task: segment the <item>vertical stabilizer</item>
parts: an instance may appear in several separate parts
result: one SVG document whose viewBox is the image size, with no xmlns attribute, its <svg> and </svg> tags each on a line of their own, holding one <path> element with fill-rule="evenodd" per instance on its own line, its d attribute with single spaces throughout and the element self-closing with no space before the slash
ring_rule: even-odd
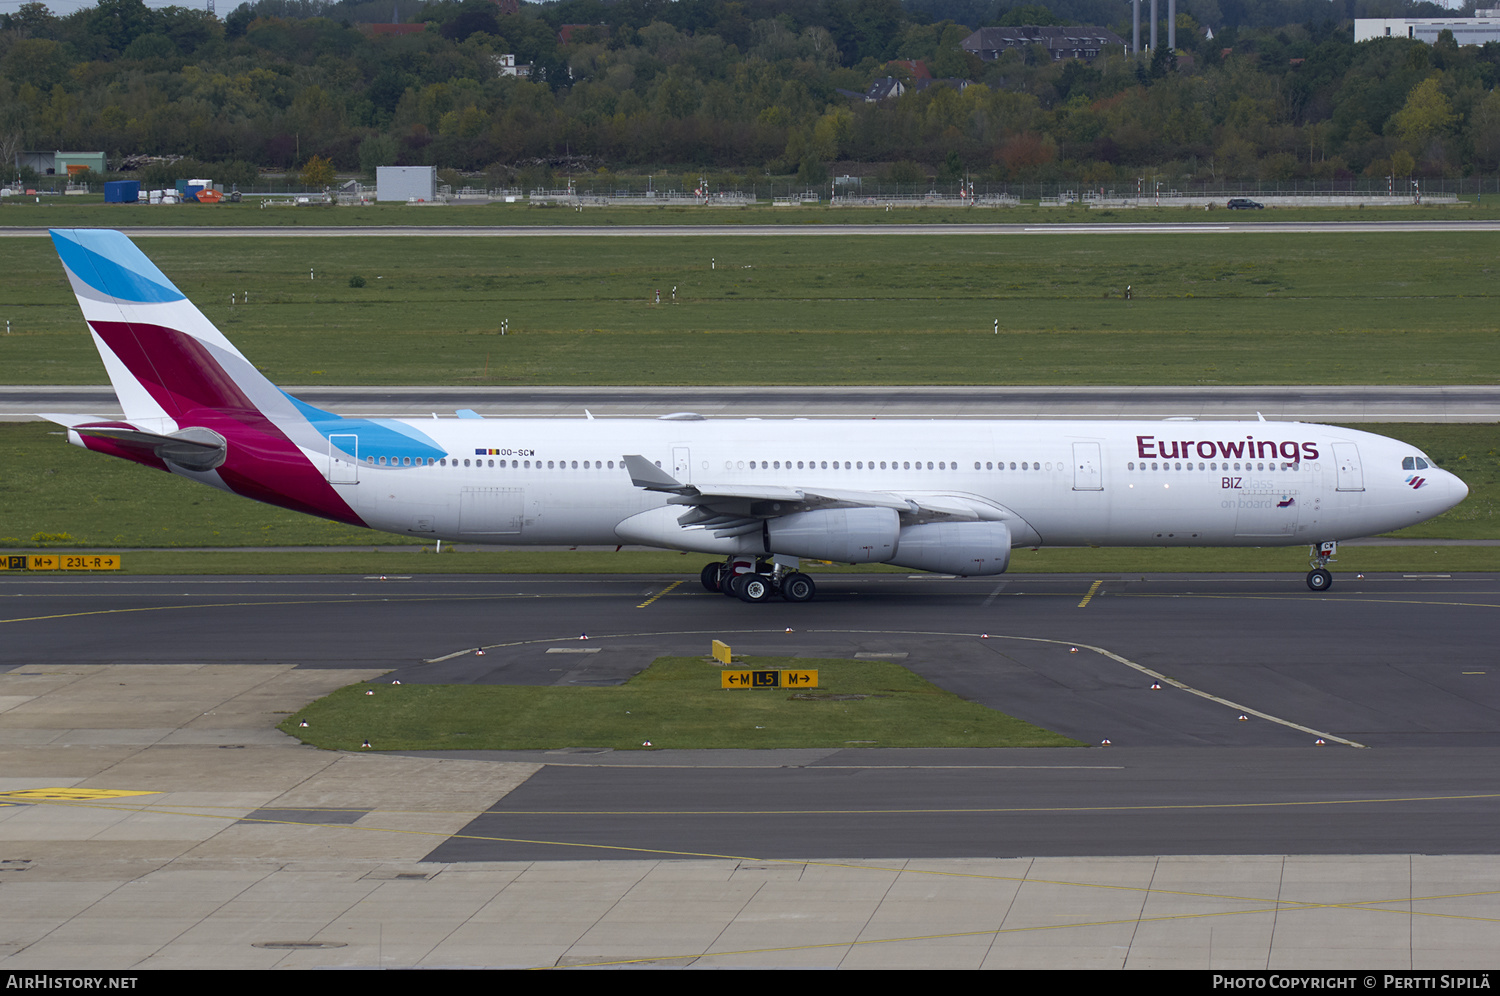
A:
<svg viewBox="0 0 1500 996">
<path fill-rule="evenodd" d="M 327 437 L 339 427 L 350 440 L 357 437 L 338 416 L 294 400 L 265 378 L 126 236 L 109 230 L 52 230 L 51 235 L 124 412 L 124 422 L 92 422 L 65 416 L 76 444 L 181 474 L 261 501 L 362 526 L 363 522 L 323 475 L 334 446 Z"/>
<path fill-rule="evenodd" d="M 298 417 L 289 399 L 270 383 L 125 235 L 110 230 L 52 230 L 51 235 L 127 419 L 132 422 L 169 420 L 180 425 L 192 423 L 195 410 L 258 412 L 270 416 Z"/>
</svg>

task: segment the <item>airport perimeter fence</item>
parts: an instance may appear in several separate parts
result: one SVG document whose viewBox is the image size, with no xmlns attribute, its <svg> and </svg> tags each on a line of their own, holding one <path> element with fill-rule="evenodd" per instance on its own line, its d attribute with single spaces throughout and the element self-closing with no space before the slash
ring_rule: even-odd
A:
<svg viewBox="0 0 1500 996">
<path fill-rule="evenodd" d="M 485 190 L 467 187 L 455 192 L 440 189 L 439 199 L 464 202 L 505 201 L 578 206 L 683 206 L 728 207 L 768 204 L 783 206 L 821 205 L 902 208 L 943 207 L 1015 207 L 1025 203 L 1064 207 L 1075 204 L 1103 208 L 1226 206 L 1234 198 L 1245 198 L 1272 206 L 1339 206 L 1424 203 L 1439 204 L 1490 195 L 1500 200 L 1500 175 L 1446 179 L 1364 178 L 1340 180 L 1301 180 L 1234 183 L 1218 182 L 1175 183 L 1148 177 L 1137 183 L 1087 186 L 1079 182 L 1043 183 L 900 184 L 844 178 L 814 187 L 782 182 L 746 184 L 742 186 L 691 190 L 650 188 L 645 184 L 576 182 L 572 188 Z"/>
<path fill-rule="evenodd" d="M 815 187 L 782 181 L 667 189 L 634 179 L 602 182 L 592 177 L 579 178 L 571 187 L 539 189 L 440 186 L 435 203 L 522 203 L 585 206 L 685 206 L 730 207 L 758 204 L 860 206 L 896 208 L 945 207 L 1011 207 L 1026 204 L 1065 207 L 1073 205 L 1107 208 L 1222 206 L 1233 198 L 1245 198 L 1273 206 L 1448 203 L 1491 196 L 1500 201 L 1500 174 L 1454 178 L 1370 178 L 1233 182 L 1215 181 L 1184 182 L 1148 174 L 1134 182 L 1093 184 L 1071 181 L 1040 183 L 1001 183 L 997 182 L 898 184 L 867 178 L 840 177 Z M 239 189 L 242 197 L 286 203 L 375 203 L 375 185 L 344 186 L 328 191 L 285 182 L 270 181 Z M 39 193 L 63 194 L 44 182 L 37 185 Z"/>
</svg>

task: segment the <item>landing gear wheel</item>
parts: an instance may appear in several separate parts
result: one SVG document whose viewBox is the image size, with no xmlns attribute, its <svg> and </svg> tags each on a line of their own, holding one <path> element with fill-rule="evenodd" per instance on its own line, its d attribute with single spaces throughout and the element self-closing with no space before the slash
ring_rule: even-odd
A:
<svg viewBox="0 0 1500 996">
<path fill-rule="evenodd" d="M 815 591 L 815 584 L 809 576 L 799 572 L 795 572 L 785 576 L 781 582 L 781 593 L 784 599 L 789 602 L 798 603 L 810 601 L 814 597 Z"/>
<path fill-rule="evenodd" d="M 721 585 L 721 589 L 722 593 L 729 597 L 744 597 L 741 593 L 744 582 L 753 575 L 746 573 L 742 573 L 726 577 L 727 581 Z"/>
<path fill-rule="evenodd" d="M 1310 571 L 1306 578 L 1307 585 L 1312 591 L 1319 592 L 1328 590 L 1332 583 L 1332 575 L 1327 569 L 1317 568 Z"/>
<path fill-rule="evenodd" d="M 715 562 L 707 565 L 702 569 L 700 576 L 702 585 L 707 592 L 721 592 L 721 580 L 724 574 L 724 564 Z"/>
<path fill-rule="evenodd" d="M 738 596 L 744 601 L 750 603 L 759 603 L 768 600 L 773 593 L 773 589 L 770 578 L 764 575 L 756 574 L 747 574 L 739 584 Z"/>
</svg>

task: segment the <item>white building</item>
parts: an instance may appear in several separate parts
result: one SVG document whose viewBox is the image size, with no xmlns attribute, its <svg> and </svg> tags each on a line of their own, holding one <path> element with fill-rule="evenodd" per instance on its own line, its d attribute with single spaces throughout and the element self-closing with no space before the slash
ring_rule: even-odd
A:
<svg viewBox="0 0 1500 996">
<path fill-rule="evenodd" d="M 529 64 L 516 64 L 516 56 L 512 53 L 492 55 L 499 75 L 523 78 L 529 78 L 533 67 Z"/>
<path fill-rule="evenodd" d="M 377 167 L 377 201 L 420 202 L 433 202 L 436 198 L 436 168 L 431 166 L 406 167 L 396 166 Z"/>
<path fill-rule="evenodd" d="M 1500 10 L 1478 10 L 1475 17 L 1413 18 L 1355 18 L 1354 41 L 1360 42 L 1383 37 L 1402 37 L 1433 44 L 1443 30 L 1451 31 L 1458 45 L 1481 45 L 1487 42 L 1500 41 Z"/>
</svg>

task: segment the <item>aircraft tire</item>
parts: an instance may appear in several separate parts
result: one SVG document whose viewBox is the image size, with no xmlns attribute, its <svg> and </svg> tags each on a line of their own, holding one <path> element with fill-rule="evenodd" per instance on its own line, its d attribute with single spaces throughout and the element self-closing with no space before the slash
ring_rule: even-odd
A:
<svg viewBox="0 0 1500 996">
<path fill-rule="evenodd" d="M 751 575 L 743 573 L 729 576 L 721 586 L 721 592 L 728 597 L 744 597 L 739 593 L 746 578 L 750 577 Z"/>
<path fill-rule="evenodd" d="M 1331 586 L 1333 578 L 1330 572 L 1321 568 L 1317 568 L 1310 571 L 1307 576 L 1306 583 L 1310 590 L 1320 592 L 1328 590 Z"/>
<path fill-rule="evenodd" d="M 816 586 L 812 579 L 804 573 L 794 572 L 783 578 L 781 584 L 781 594 L 787 602 L 798 603 L 810 601 L 815 596 Z"/>
<path fill-rule="evenodd" d="M 771 597 L 773 590 L 770 578 L 764 575 L 756 574 L 746 574 L 739 585 L 738 596 L 747 603 L 758 603 L 766 601 Z"/>
<path fill-rule="evenodd" d="M 724 565 L 715 561 L 705 566 L 700 573 L 700 580 L 705 590 L 711 592 L 721 592 L 721 582 L 724 572 Z"/>
</svg>

